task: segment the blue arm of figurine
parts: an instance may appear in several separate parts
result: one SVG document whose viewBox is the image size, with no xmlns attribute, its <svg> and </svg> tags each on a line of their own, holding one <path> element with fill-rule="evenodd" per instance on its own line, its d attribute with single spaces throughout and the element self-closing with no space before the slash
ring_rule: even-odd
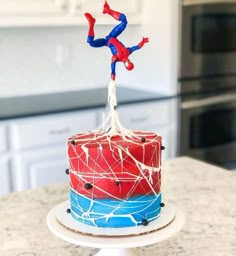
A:
<svg viewBox="0 0 236 256">
<path fill-rule="evenodd" d="M 135 51 L 140 49 L 142 47 L 138 47 L 140 46 L 138 45 L 135 46 L 126 48 L 129 50 L 130 54 Z"/>
<path fill-rule="evenodd" d="M 130 52 L 131 53 L 142 48 L 144 45 L 145 44 L 149 42 L 149 39 L 144 37 L 143 37 L 142 41 L 137 45 L 132 47 L 127 48 Z"/>
</svg>

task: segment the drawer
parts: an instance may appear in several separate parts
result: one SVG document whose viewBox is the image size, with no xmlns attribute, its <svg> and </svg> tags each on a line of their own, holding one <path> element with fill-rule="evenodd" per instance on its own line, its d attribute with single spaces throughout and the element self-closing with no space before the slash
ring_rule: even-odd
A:
<svg viewBox="0 0 236 256">
<path fill-rule="evenodd" d="M 129 129 L 137 130 L 142 129 L 146 129 L 149 127 L 159 127 L 167 125 L 170 121 L 170 117 L 169 104 L 166 100 L 162 102 L 155 102 L 149 103 L 135 104 L 124 106 L 120 106 L 118 109 L 119 117 L 122 125 Z"/>
<path fill-rule="evenodd" d="M 7 144 L 6 146 L 7 137 L 6 130 L 4 126 L 0 126 L 0 152 L 3 152 L 7 150 Z"/>
<path fill-rule="evenodd" d="M 11 148 L 14 150 L 18 150 L 31 148 L 38 147 L 46 145 L 50 145 L 58 143 L 66 143 L 67 139 L 72 135 L 81 132 L 83 132 L 94 129 L 96 125 L 96 114 L 91 111 L 82 111 L 71 114 L 66 114 L 50 115 L 41 117 L 37 117 L 27 118 L 13 122 L 10 126 L 10 134 Z"/>
</svg>

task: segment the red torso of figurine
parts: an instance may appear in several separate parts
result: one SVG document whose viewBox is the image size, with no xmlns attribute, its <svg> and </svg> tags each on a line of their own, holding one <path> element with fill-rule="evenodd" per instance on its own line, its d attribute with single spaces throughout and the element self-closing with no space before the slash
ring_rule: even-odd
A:
<svg viewBox="0 0 236 256">
<path fill-rule="evenodd" d="M 110 38 L 109 42 L 108 43 L 109 46 L 113 54 L 113 58 L 115 58 L 119 60 L 119 61 L 123 61 L 123 60 L 127 59 L 130 54 L 130 51 L 116 38 Z"/>
</svg>

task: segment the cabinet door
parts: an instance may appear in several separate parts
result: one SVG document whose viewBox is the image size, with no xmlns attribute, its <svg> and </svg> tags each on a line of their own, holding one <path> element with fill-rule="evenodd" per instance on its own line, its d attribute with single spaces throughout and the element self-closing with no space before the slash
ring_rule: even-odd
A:
<svg viewBox="0 0 236 256">
<path fill-rule="evenodd" d="M 58 156 L 56 157 L 50 161 L 32 163 L 29 167 L 28 172 L 28 178 L 29 186 L 30 188 L 34 188 L 51 184 L 63 182 L 68 180 L 68 176 L 64 173 L 68 165 L 66 160 L 65 157 L 60 157 Z"/>
<path fill-rule="evenodd" d="M 7 135 L 6 134 L 5 127 L 4 126 L 0 126 L 0 152 L 2 152 L 6 151 L 6 140 L 7 142 L 6 137 Z"/>
<path fill-rule="evenodd" d="M 14 191 L 21 191 L 27 189 L 65 181 L 68 180 L 68 176 L 65 174 L 65 170 L 68 168 L 68 164 L 66 150 L 66 146 L 58 146 L 46 149 L 40 150 L 40 149 L 25 153 L 20 153 L 15 155 L 13 161 L 13 170 L 12 170 L 14 181 L 13 179 L 14 187 Z"/>
<path fill-rule="evenodd" d="M 3 156 L 1 157 L 0 158 L 0 194 L 5 194 L 10 192 L 10 180 L 9 169 L 9 165 L 8 158 Z"/>
<path fill-rule="evenodd" d="M 170 116 L 169 103 L 165 101 L 160 102 L 144 103 L 120 106 L 118 109 L 118 112 L 120 119 L 121 122 L 126 128 L 136 130 L 146 130 L 151 127 L 161 127 L 166 126 L 169 124 L 170 120 Z"/>
<path fill-rule="evenodd" d="M 12 121 L 9 129 L 11 145 L 11 149 L 16 150 L 26 150 L 32 148 L 37 148 L 50 145 L 57 144 L 66 144 L 68 138 L 72 135 L 81 132 L 85 132 L 89 130 L 95 129 L 96 125 L 96 113 L 93 111 L 79 111 L 79 112 L 63 114 L 50 115 L 38 117 L 22 118 L 24 119 Z"/>
<path fill-rule="evenodd" d="M 102 13 L 103 9 L 103 2 L 100 0 L 89 0 L 83 1 L 83 4 L 81 4 L 81 0 L 72 0 L 75 4 L 78 14 L 81 14 L 85 12 L 89 12 L 97 17 L 97 24 L 112 24 L 117 23 L 117 21 L 107 15 L 103 15 Z M 127 1 L 109 0 L 109 4 L 112 9 L 126 14 L 128 17 L 128 22 L 131 23 L 140 23 L 141 21 L 142 0 L 131 0 Z"/>
<path fill-rule="evenodd" d="M 58 15 L 63 14 L 66 10 L 68 2 L 68 0 L 0 0 L 0 15 L 3 16 L 33 16 L 54 15 Z"/>
<path fill-rule="evenodd" d="M 111 9 L 115 10 L 128 14 L 132 13 L 133 14 L 138 14 L 138 12 L 140 9 L 140 0 L 119 1 L 115 0 L 109 0 L 109 4 L 111 8 Z M 94 13 L 94 12 L 98 14 L 102 14 L 103 8 L 103 2 L 102 2 L 99 0 L 88 0 L 83 2 L 83 9 L 88 9 L 92 12 Z M 76 0 L 74 1 L 81 2 L 81 0 L 80 0 Z"/>
</svg>

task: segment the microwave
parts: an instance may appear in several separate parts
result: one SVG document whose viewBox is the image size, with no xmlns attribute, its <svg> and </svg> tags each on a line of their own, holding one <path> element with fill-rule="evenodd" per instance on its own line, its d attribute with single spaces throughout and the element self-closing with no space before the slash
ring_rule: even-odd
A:
<svg viewBox="0 0 236 256">
<path fill-rule="evenodd" d="M 180 79 L 182 92 L 192 92 L 203 88 L 207 89 L 207 86 L 214 88 L 220 89 L 236 87 L 236 0 L 226 1 L 228 0 L 184 0 L 182 8 L 181 43 L 181 58 L 179 79 Z M 217 82 L 212 81 L 217 79 Z M 194 83 L 196 79 L 198 82 Z"/>
</svg>

